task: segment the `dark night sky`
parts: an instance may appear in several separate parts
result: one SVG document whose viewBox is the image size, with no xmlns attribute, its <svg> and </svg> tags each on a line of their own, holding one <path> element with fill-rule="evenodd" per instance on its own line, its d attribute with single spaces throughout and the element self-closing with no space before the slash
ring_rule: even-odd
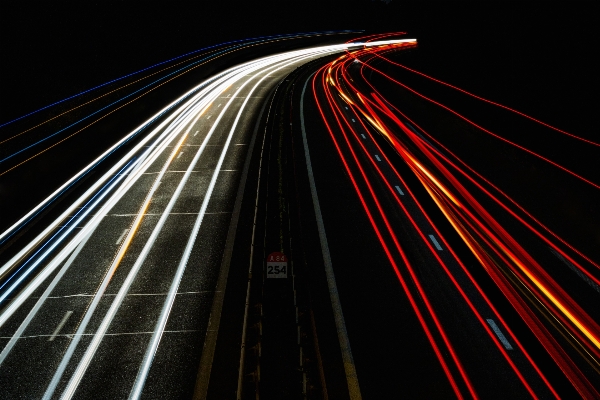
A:
<svg viewBox="0 0 600 400">
<path fill-rule="evenodd" d="M 164 3 L 120 2 L 87 2 L 58 5 L 54 2 L 43 5 L 2 3 L 0 7 L 0 45 L 2 53 L 0 88 L 0 121 L 5 121 L 82 90 L 154 63 L 204 46 L 238 38 L 283 33 L 335 29 L 365 29 L 369 31 L 391 31 L 406 30 L 421 42 L 415 65 L 432 74 L 494 99 L 502 101 L 581 134 L 594 128 L 592 118 L 599 106 L 596 94 L 599 87 L 597 54 L 600 44 L 596 30 L 598 15 L 592 11 L 593 3 L 564 3 L 458 2 L 410 3 L 394 0 L 386 4 L 380 1 L 353 0 L 332 2 L 280 1 L 237 1 Z"/>
</svg>

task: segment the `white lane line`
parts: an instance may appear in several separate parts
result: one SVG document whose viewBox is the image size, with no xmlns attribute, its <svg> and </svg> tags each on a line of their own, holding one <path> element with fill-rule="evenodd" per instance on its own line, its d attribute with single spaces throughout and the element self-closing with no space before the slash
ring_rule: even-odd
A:
<svg viewBox="0 0 600 400">
<path fill-rule="evenodd" d="M 349 107 L 345 106 L 345 109 L 348 110 L 348 108 Z"/>
<path fill-rule="evenodd" d="M 303 88 L 300 101 L 300 116 L 302 136 L 305 155 L 311 192 L 321 246 L 325 269 L 327 282 L 334 315 L 334 319 L 337 331 L 349 393 L 350 400 L 361 400 L 362 398 L 350 344 L 337 288 L 330 254 L 315 183 L 311 163 L 305 128 L 303 100 L 306 88 L 310 79 L 310 76 L 306 81 Z"/>
<path fill-rule="evenodd" d="M 381 162 L 381 160 L 379 156 L 378 155 L 374 155 L 374 156 L 378 162 Z"/>
<path fill-rule="evenodd" d="M 177 157 L 178 160 L 182 155 L 184 153 L 182 150 Z"/>
<path fill-rule="evenodd" d="M 222 105 L 220 104 L 217 106 L 220 107 Z"/>
<path fill-rule="evenodd" d="M 196 136 L 199 132 L 200 131 L 196 131 L 194 135 L 192 136 Z"/>
<path fill-rule="evenodd" d="M 434 235 L 430 234 L 428 235 L 430 239 L 436 248 L 437 250 L 442 251 L 443 249 L 440 245 L 436 239 Z"/>
<path fill-rule="evenodd" d="M 404 194 L 401 188 L 397 185 L 395 187 L 398 192 L 400 195 L 404 195 Z"/>
<path fill-rule="evenodd" d="M 361 134 L 362 138 L 365 139 L 366 139 L 366 136 L 363 134 Z"/>
<path fill-rule="evenodd" d="M 124 230 L 117 240 L 115 244 L 118 245 L 119 245 L 129 230 L 129 228 L 125 229 Z"/>
<path fill-rule="evenodd" d="M 207 120 L 211 118 L 212 115 L 210 115 L 206 118 Z"/>
<path fill-rule="evenodd" d="M 48 341 L 53 341 L 59 333 L 67 321 L 69 317 L 73 314 L 73 311 L 67 311 L 64 316 L 63 318 L 58 325 L 55 330 L 52 334 L 48 339 Z"/>
<path fill-rule="evenodd" d="M 356 122 L 355 119 L 352 118 L 352 122 Z"/>
<path fill-rule="evenodd" d="M 490 326 L 501 342 L 507 350 L 513 350 L 513 348 L 499 328 L 493 319 L 486 319 L 486 320 Z"/>
</svg>

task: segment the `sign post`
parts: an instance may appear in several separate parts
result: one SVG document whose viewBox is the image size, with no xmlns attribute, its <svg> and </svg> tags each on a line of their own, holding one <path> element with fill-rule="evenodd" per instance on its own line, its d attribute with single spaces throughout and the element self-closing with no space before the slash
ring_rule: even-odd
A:
<svg viewBox="0 0 600 400">
<path fill-rule="evenodd" d="M 267 256 L 267 278 L 287 278 L 287 258 L 283 253 L 279 252 L 273 252 Z"/>
</svg>

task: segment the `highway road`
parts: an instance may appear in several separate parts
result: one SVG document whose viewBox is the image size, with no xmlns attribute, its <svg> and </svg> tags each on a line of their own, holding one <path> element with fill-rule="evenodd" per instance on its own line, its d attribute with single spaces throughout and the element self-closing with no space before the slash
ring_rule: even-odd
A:
<svg viewBox="0 0 600 400">
<path fill-rule="evenodd" d="M 190 396 L 193 390 L 225 239 L 241 171 L 257 115 L 263 103 L 278 81 L 298 66 L 313 59 L 342 49 L 334 46 L 287 53 L 262 59 L 230 69 L 205 82 L 128 154 L 47 229 L 55 236 L 50 239 L 44 233 L 1 268 L 4 276 L 17 267 L 20 271 L 4 282 L 2 298 L 4 305 L 1 324 L 2 347 L 0 373 L 4 395 L 11 398 L 119 398 L 127 397 L 174 398 Z M 36 269 L 27 285 L 19 284 L 24 272 Z"/>
<path fill-rule="evenodd" d="M 547 196 L 556 188 L 527 173 L 530 188 L 520 186 L 521 196 L 509 197 L 517 191 L 510 183 L 527 179 L 517 175 L 524 169 L 539 168 L 557 184 L 576 188 L 587 186 L 586 196 L 598 188 L 593 179 L 564 166 L 562 159 L 514 133 L 544 128 L 559 147 L 567 140 L 574 146 L 594 149 L 597 144 L 398 64 L 403 50 L 416 46 L 411 42 L 351 51 L 324 66 L 310 79 L 305 78 L 306 98 L 299 97 L 307 113 L 321 113 L 321 121 L 308 119 L 307 132 L 315 179 L 331 254 L 362 395 L 366 398 L 379 398 L 402 393 L 415 398 L 559 398 L 598 398 L 598 337 L 597 311 L 598 265 L 588 256 L 542 223 L 539 209 L 519 203 L 534 186 Z M 509 152 L 505 148 L 510 147 L 509 163 L 499 161 Z"/>
<path fill-rule="evenodd" d="M 350 43 L 309 48 L 276 54 L 232 67 L 200 83 L 120 141 L 143 132 L 103 170 L 95 173 L 37 228 L 18 237 L 20 227 L 54 200 L 52 195 L 0 236 L 0 241 L 16 240 L 0 270 L 0 387 L 5 398 L 238 398 L 341 399 L 419 398 L 598 398 L 600 381 L 599 268 L 593 249 L 556 228 L 527 199 L 545 200 L 556 185 L 569 183 L 582 198 L 597 199 L 595 177 L 551 149 L 573 142 L 584 157 L 595 153 L 598 144 L 404 66 L 401 55 L 417 47 L 417 41 L 394 33 L 356 38 Z M 286 279 L 270 279 L 267 255 L 285 253 Z M 513 131 L 550 132 L 543 146 Z"/>
</svg>

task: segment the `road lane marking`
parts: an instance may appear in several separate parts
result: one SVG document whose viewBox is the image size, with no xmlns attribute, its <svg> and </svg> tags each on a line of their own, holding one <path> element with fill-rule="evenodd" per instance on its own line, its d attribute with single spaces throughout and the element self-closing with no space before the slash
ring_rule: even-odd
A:
<svg viewBox="0 0 600 400">
<path fill-rule="evenodd" d="M 221 102 L 218 106 L 219 108 L 221 106 Z"/>
<path fill-rule="evenodd" d="M 379 156 L 378 155 L 374 155 L 374 156 L 378 162 L 381 162 L 381 160 Z"/>
<path fill-rule="evenodd" d="M 366 139 L 366 136 L 363 134 L 361 134 L 362 138 L 365 139 Z"/>
<path fill-rule="evenodd" d="M 554 249 L 550 248 L 550 251 L 570 269 L 574 272 L 583 280 L 595 290 L 600 293 L 600 286 L 597 284 L 582 272 L 579 269 L 557 252 Z"/>
<path fill-rule="evenodd" d="M 440 245 L 436 239 L 434 235 L 430 234 L 428 235 L 430 239 L 436 248 L 437 250 L 442 251 L 443 249 Z"/>
<path fill-rule="evenodd" d="M 207 120 L 211 118 L 212 115 L 208 115 L 210 116 L 207 116 L 206 120 L 207 118 Z"/>
<path fill-rule="evenodd" d="M 310 76 L 306 81 L 303 88 L 300 101 L 300 116 L 302 136 L 303 143 L 311 192 L 323 257 L 325 267 L 326 277 L 330 295 L 342 358 L 349 394 L 350 400 L 358 400 L 362 399 L 358 380 L 346 327 L 334 273 L 325 230 L 319 201 L 314 178 L 312 168 L 306 134 L 304 116 L 304 108 L 303 104 L 305 91 L 310 79 Z"/>
<path fill-rule="evenodd" d="M 196 136 L 199 132 L 200 131 L 196 131 L 194 135 L 192 136 Z"/>
<path fill-rule="evenodd" d="M 401 188 L 397 185 L 395 187 L 398 192 L 400 195 L 404 195 L 404 194 Z"/>
<path fill-rule="evenodd" d="M 117 240 L 115 244 L 118 245 L 119 245 L 129 230 L 129 228 L 125 229 L 124 230 Z"/>
<path fill-rule="evenodd" d="M 178 160 L 182 155 L 184 153 L 182 150 L 177 157 Z"/>
<path fill-rule="evenodd" d="M 52 334 L 48 339 L 48 341 L 53 341 L 59 333 L 67 321 L 69 317 L 73 314 L 73 311 L 67 311 L 64 316 L 63 318 L 58 325 L 55 330 Z"/>
<path fill-rule="evenodd" d="M 489 325 L 507 350 L 513 350 L 513 348 L 499 328 L 493 319 L 486 319 Z"/>
<path fill-rule="evenodd" d="M 355 119 L 352 118 L 352 122 L 356 122 Z"/>
</svg>

